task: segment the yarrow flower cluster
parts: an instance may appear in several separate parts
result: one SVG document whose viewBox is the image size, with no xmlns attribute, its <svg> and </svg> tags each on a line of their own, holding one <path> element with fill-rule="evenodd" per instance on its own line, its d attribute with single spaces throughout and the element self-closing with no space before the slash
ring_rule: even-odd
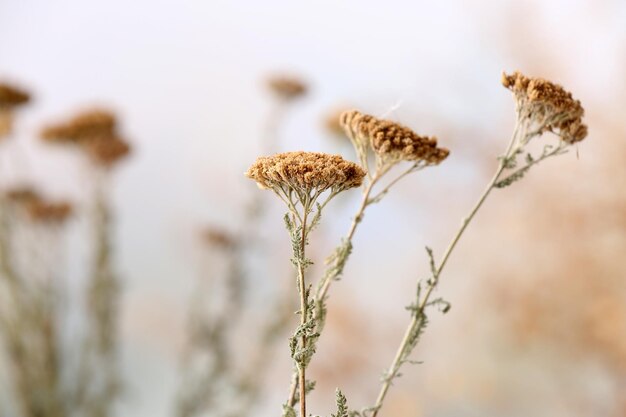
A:
<svg viewBox="0 0 626 417">
<path fill-rule="evenodd" d="M 271 77 L 266 81 L 271 91 L 277 96 L 282 99 L 289 100 L 300 97 L 306 94 L 308 89 L 306 84 L 302 81 L 294 76 L 279 75 L 277 76 Z"/>
<path fill-rule="evenodd" d="M 92 109 L 80 113 L 65 122 L 51 125 L 44 128 L 41 133 L 42 139 L 52 142 L 61 143 L 73 143 L 80 144 L 97 137 L 110 136 L 114 135 L 116 128 L 117 121 L 113 113 L 103 109 Z"/>
<path fill-rule="evenodd" d="M 449 149 L 437 147 L 437 139 L 434 137 L 420 136 L 409 128 L 392 121 L 380 119 L 370 115 L 364 114 L 355 110 L 343 112 L 340 118 L 340 123 L 353 144 L 364 166 L 367 164 L 367 156 L 370 149 L 375 153 L 378 167 L 390 167 L 401 161 L 408 161 L 425 165 L 437 165 L 449 156 Z"/>
<path fill-rule="evenodd" d="M 0 83 L 0 108 L 9 108 L 11 109 L 27 103 L 30 101 L 30 95 L 26 92 L 14 86 L 4 83 Z"/>
<path fill-rule="evenodd" d="M 362 183 L 365 173 L 359 165 L 345 160 L 340 156 L 321 153 L 300 151 L 296 152 L 279 153 L 268 157 L 261 157 L 246 171 L 246 176 L 256 181 L 261 188 L 270 189 L 283 197 L 291 199 L 291 195 L 295 194 L 304 206 L 308 206 L 314 202 L 319 195 L 325 191 L 330 190 L 333 195 L 350 188 L 359 187 Z"/>
<path fill-rule="evenodd" d="M 531 136 L 539 135 L 545 132 L 552 132 L 559 136 L 564 142 L 571 144 L 581 141 L 587 136 L 588 128 L 582 121 L 584 110 L 580 102 L 574 99 L 571 93 L 565 90 L 562 86 L 540 78 L 531 78 L 515 71 L 512 75 L 502 74 L 502 85 L 512 91 L 516 99 L 520 122 L 526 122 L 531 130 Z"/>
<path fill-rule="evenodd" d="M 30 187 L 19 187 L 8 190 L 5 194 L 7 201 L 13 203 L 15 207 L 25 212 L 32 221 L 48 224 L 56 224 L 64 222 L 73 212 L 71 204 L 65 201 L 51 201 L 46 199 Z"/>
<path fill-rule="evenodd" d="M 30 95 L 26 92 L 12 85 L 4 83 L 0 83 L 0 139 L 10 134 L 13 124 L 13 113 L 16 108 L 22 106 L 30 101 Z"/>
<path fill-rule="evenodd" d="M 110 166 L 130 153 L 130 147 L 126 141 L 120 137 L 117 131 L 117 121 L 114 115 L 109 111 L 100 109 L 94 109 L 79 114 L 66 122 L 48 126 L 42 130 L 41 135 L 43 140 L 53 143 L 77 145 L 97 164 L 103 166 Z"/>
</svg>

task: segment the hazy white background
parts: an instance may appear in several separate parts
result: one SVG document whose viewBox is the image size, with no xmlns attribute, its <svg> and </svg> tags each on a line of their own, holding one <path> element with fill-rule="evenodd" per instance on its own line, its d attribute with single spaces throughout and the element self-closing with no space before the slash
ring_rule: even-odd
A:
<svg viewBox="0 0 626 417">
<path fill-rule="evenodd" d="M 372 356 L 354 378 L 331 375 L 331 383 L 341 383 L 356 407 L 375 394 L 378 376 L 391 357 L 408 316 L 402 307 L 409 303 L 417 274 L 425 271 L 424 244 L 431 244 L 439 253 L 478 193 L 513 124 L 513 101 L 499 83 L 501 71 L 519 70 L 553 79 L 569 87 L 589 111 L 591 135 L 579 148 L 580 158 L 570 155 L 532 173 L 528 182 L 549 182 L 549 173 L 568 169 L 582 184 L 594 184 L 594 178 L 576 173 L 603 144 L 594 126 L 609 118 L 623 124 L 626 69 L 626 1 L 318 1 L 313 3 L 281 1 L 62 1 L 0 0 L 0 77 L 20 82 L 35 93 L 35 102 L 20 120 L 19 137 L 32 142 L 26 148 L 27 165 L 18 165 L 9 175 L 33 178 L 61 194 L 81 195 L 80 171 L 61 151 L 41 151 L 33 138 L 43 122 L 67 115 L 86 104 L 110 105 L 123 116 L 123 130 L 134 147 L 134 155 L 116 174 L 117 261 L 125 283 L 123 303 L 124 370 L 130 385 L 119 416 L 171 416 L 188 298 L 198 271 L 194 249 L 196 229 L 206 221 L 237 225 L 236 215 L 254 185 L 241 174 L 257 155 L 259 139 L 271 98 L 262 84 L 266 74 L 284 71 L 300 75 L 310 83 L 311 93 L 290 112 L 287 124 L 281 130 L 281 148 L 352 153 L 329 138 L 320 121 L 327 110 L 345 102 L 379 115 L 398 105 L 391 116 L 426 134 L 437 135 L 453 152 L 446 164 L 405 181 L 383 206 L 373 208 L 357 237 L 354 256 L 333 300 L 353 303 L 361 334 L 369 334 Z M 514 256 L 497 242 L 487 245 L 487 257 L 478 256 L 479 228 L 499 213 L 487 208 L 453 258 L 441 292 L 454 303 L 453 311 L 443 319 L 434 319 L 418 356 L 427 362 L 406 372 L 416 376 L 401 380 L 392 400 L 405 416 L 570 415 L 568 405 L 558 405 L 563 393 L 581 390 L 602 404 L 614 399 L 601 374 L 567 386 L 527 355 L 503 369 L 483 346 L 493 342 L 473 301 L 484 302 L 476 278 L 491 256 Z M 324 255 L 347 226 L 354 201 L 347 198 L 338 202 L 322 233 L 319 255 Z M 285 255 L 275 259 L 287 263 L 287 237 L 279 226 L 269 237 Z M 508 190 L 492 198 L 497 207 L 520 206 L 523 202 Z M 275 380 L 277 396 L 267 410 L 275 414 L 288 377 L 286 372 Z M 315 412 L 325 412 L 332 393 L 322 388 L 313 405 Z M 555 374 L 571 371 L 574 382 L 581 373 L 566 366 Z M 319 356 L 333 357 L 323 344 Z M 507 388 L 516 395 L 499 396 Z M 279 225 L 280 206 L 274 206 Z M 259 276 L 259 287 L 269 277 Z"/>
</svg>

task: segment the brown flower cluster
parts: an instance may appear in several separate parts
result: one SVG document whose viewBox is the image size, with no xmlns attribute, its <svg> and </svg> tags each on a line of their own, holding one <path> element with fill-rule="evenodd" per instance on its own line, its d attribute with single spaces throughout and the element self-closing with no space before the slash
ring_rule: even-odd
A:
<svg viewBox="0 0 626 417">
<path fill-rule="evenodd" d="M 41 135 L 42 139 L 53 143 L 78 145 L 90 156 L 95 163 L 104 166 L 109 166 L 127 156 L 130 152 L 130 147 L 127 142 L 120 137 L 117 132 L 117 122 L 115 117 L 111 112 L 100 109 L 94 109 L 79 114 L 66 122 L 48 126 L 42 130 Z"/>
<path fill-rule="evenodd" d="M 51 201 L 47 200 L 31 188 L 25 187 L 20 187 L 8 190 L 5 194 L 6 199 L 17 207 L 25 212 L 31 220 L 47 224 L 54 223 L 61 223 L 67 219 L 72 213 L 72 206 L 68 202 L 62 201 Z"/>
<path fill-rule="evenodd" d="M 268 157 L 259 157 L 246 173 L 247 177 L 256 181 L 260 187 L 275 190 L 292 190 L 300 195 L 304 193 L 308 195 L 311 193 L 318 194 L 330 188 L 335 193 L 346 189 L 361 186 L 365 173 L 359 165 L 345 160 L 340 156 L 321 153 L 300 151 L 275 154 Z"/>
<path fill-rule="evenodd" d="M 96 137 L 111 136 L 115 133 L 116 123 L 115 117 L 111 112 L 100 109 L 94 109 L 80 113 L 66 122 L 56 124 L 45 127 L 41 133 L 42 139 L 53 142 L 66 143 L 81 143 L 92 139 Z"/>
<path fill-rule="evenodd" d="M 227 250 L 233 249 L 237 244 L 237 238 L 231 233 L 225 230 L 211 226 L 202 231 L 202 240 L 212 247 L 215 247 Z"/>
<path fill-rule="evenodd" d="M 7 136 L 11 133 L 13 126 L 13 113 L 14 109 L 30 101 L 30 95 L 27 93 L 11 85 L 4 83 L 0 83 L 0 138 Z"/>
<path fill-rule="evenodd" d="M 571 144 L 583 140 L 587 135 L 587 126 L 581 122 L 584 112 L 581 102 L 572 98 L 572 94 L 559 85 L 543 79 L 526 77 L 518 71 L 510 75 L 503 73 L 502 84 L 513 92 L 517 101 L 521 119 L 530 120 L 538 125 L 538 133 L 552 132 L 558 135 L 563 141 Z"/>
<path fill-rule="evenodd" d="M 366 155 L 368 147 L 372 149 L 378 157 L 386 163 L 395 163 L 401 161 L 423 162 L 429 165 L 437 165 L 449 156 L 449 149 L 437 147 L 437 138 L 422 136 L 417 134 L 407 127 L 392 121 L 380 119 L 373 116 L 361 113 L 355 110 L 342 113 L 340 121 L 341 125 L 357 149 L 357 153 Z"/>
<path fill-rule="evenodd" d="M 25 104 L 30 101 L 30 95 L 26 92 L 17 88 L 17 87 L 4 83 L 0 83 L 0 109 L 12 109 L 21 105 Z"/>
<path fill-rule="evenodd" d="M 267 81 L 270 90 L 275 93 L 278 97 L 289 100 L 297 98 L 306 94 L 307 90 L 307 85 L 296 77 L 283 75 L 279 76 L 270 77 Z"/>
</svg>

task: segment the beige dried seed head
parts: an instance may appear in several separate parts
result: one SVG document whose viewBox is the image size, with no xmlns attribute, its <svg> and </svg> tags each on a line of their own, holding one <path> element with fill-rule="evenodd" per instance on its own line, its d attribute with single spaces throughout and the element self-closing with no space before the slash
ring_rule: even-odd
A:
<svg viewBox="0 0 626 417">
<path fill-rule="evenodd" d="M 267 83 L 271 91 L 279 97 L 288 100 L 297 98 L 306 94 L 308 89 L 306 84 L 301 80 L 293 76 L 279 75 L 268 78 Z"/>
<path fill-rule="evenodd" d="M 539 125 L 540 133 L 547 131 L 557 134 L 563 141 L 571 144 L 583 140 L 587 135 L 587 126 L 581 122 L 585 111 L 580 102 L 574 99 L 571 93 L 567 91 L 561 86 L 544 79 L 528 77 L 518 72 L 509 75 L 502 73 L 502 85 L 512 91 L 516 99 L 521 116 Z"/>
<path fill-rule="evenodd" d="M 0 108 L 6 108 L 11 109 L 27 103 L 30 101 L 30 95 L 26 92 L 12 85 L 5 83 L 0 83 Z"/>
<path fill-rule="evenodd" d="M 38 199 L 30 202 L 26 205 L 27 212 L 31 219 L 34 221 L 45 223 L 61 223 L 67 219 L 72 213 L 72 206 L 67 202 L 49 202 Z"/>
<path fill-rule="evenodd" d="M 275 154 L 268 157 L 259 157 L 245 174 L 249 178 L 255 180 L 260 187 L 268 189 L 292 189 L 299 193 L 321 192 L 330 189 L 336 192 L 351 188 L 361 186 L 365 173 L 359 165 L 345 160 L 341 156 L 321 153 L 300 151 Z"/>
<path fill-rule="evenodd" d="M 43 129 L 41 133 L 42 139 L 52 142 L 63 143 L 76 143 L 80 144 L 96 137 L 113 135 L 116 127 L 116 119 L 113 113 L 102 109 L 94 109 L 80 113 L 68 121 L 51 125 Z"/>
<path fill-rule="evenodd" d="M 9 189 L 3 194 L 8 201 L 19 204 L 31 202 L 37 200 L 41 200 L 40 194 L 34 189 L 30 187 L 26 186 L 21 186 Z"/>
<path fill-rule="evenodd" d="M 223 229 L 211 226 L 202 231 L 202 238 L 205 243 L 212 247 L 215 247 L 227 250 L 232 249 L 237 245 L 237 238 L 231 233 Z"/>
<path fill-rule="evenodd" d="M 85 150 L 96 164 L 104 166 L 110 166 L 119 161 L 130 154 L 131 149 L 129 144 L 118 136 L 98 136 L 100 137 L 95 137 L 85 143 Z"/>
<path fill-rule="evenodd" d="M 63 201 L 54 202 L 47 200 L 33 188 L 26 186 L 19 186 L 8 190 L 3 194 L 7 201 L 14 204 L 16 208 L 26 213 L 30 219 L 36 222 L 51 223 L 60 223 L 67 219 L 72 214 L 72 207 L 70 203 Z"/>
<path fill-rule="evenodd" d="M 417 134 L 409 128 L 393 121 L 379 119 L 375 117 L 352 110 L 342 114 L 340 122 L 346 133 L 351 139 L 357 149 L 357 153 L 367 152 L 368 147 L 372 149 L 377 156 L 388 162 L 409 161 L 424 162 L 430 165 L 437 165 L 449 156 L 449 149 L 437 147 L 437 139 L 433 137 L 422 136 Z"/>
</svg>

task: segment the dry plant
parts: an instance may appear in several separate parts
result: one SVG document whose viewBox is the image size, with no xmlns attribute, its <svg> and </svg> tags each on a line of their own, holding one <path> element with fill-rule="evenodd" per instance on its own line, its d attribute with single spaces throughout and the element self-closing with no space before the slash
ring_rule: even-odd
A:
<svg viewBox="0 0 626 417">
<path fill-rule="evenodd" d="M 74 389 L 71 396 L 73 407 L 92 417 L 105 417 L 111 415 L 114 403 L 120 394 L 121 384 L 117 362 L 118 350 L 117 319 L 120 283 L 113 269 L 111 239 L 110 176 L 114 166 L 130 153 L 130 147 L 118 133 L 116 117 L 109 110 L 94 109 L 82 112 L 67 121 L 51 125 L 42 130 L 41 135 L 43 140 L 54 144 L 75 147 L 90 159 L 89 174 L 93 181 L 92 207 L 90 209 L 94 248 L 91 271 L 86 290 L 86 335 L 80 349 L 78 367 Z"/>
<path fill-rule="evenodd" d="M 352 249 L 352 238 L 368 206 L 381 201 L 393 185 L 409 174 L 442 162 L 449 154 L 447 149 L 438 147 L 436 139 L 418 135 L 405 126 L 352 110 L 341 115 L 341 124 L 354 145 L 360 166 L 345 160 L 339 156 L 308 152 L 290 152 L 259 158 L 245 174 L 258 183 L 259 187 L 273 191 L 288 207 L 285 223 L 291 239 L 293 256 L 292 261 L 298 273 L 297 287 L 300 301 L 300 321 L 289 343 L 295 369 L 287 400 L 283 407 L 283 417 L 295 417 L 298 402 L 300 417 L 307 416 L 306 394 L 314 388 L 314 381 L 306 380 L 306 371 L 314 355 L 327 313 L 326 299 L 331 284 L 341 276 Z M 383 379 L 379 394 L 372 405 L 359 411 L 349 411 L 345 397 L 338 389 L 336 398 L 337 412 L 333 417 L 376 417 L 380 412 L 393 381 L 400 376 L 401 367 L 411 362 L 411 355 L 428 323 L 427 311 L 433 306 L 446 313 L 451 306 L 443 298 L 432 298 L 444 268 L 461 237 L 492 191 L 509 186 L 522 178 L 534 166 L 549 158 L 564 154 L 572 145 L 586 138 L 588 128 L 582 123 L 583 107 L 561 86 L 539 78 L 529 78 L 517 72 L 511 75 L 503 75 L 502 84 L 513 92 L 516 105 L 516 122 L 510 142 L 501 156 L 495 173 L 461 225 L 438 262 L 430 248 L 426 248 L 430 264 L 430 276 L 418 282 L 415 300 L 407 307 L 412 317 L 395 355 Z M 312 261 L 306 258 L 305 250 L 312 231 L 320 222 L 322 211 L 328 202 L 341 191 L 360 186 L 363 190 L 362 199 L 346 235 L 327 261 L 327 269 L 314 288 L 305 272 Z M 529 143 L 545 133 L 553 133 L 559 140 L 553 144 L 545 144 L 539 154 L 532 154 Z M 394 168 L 402 163 L 408 167 L 398 173 Z"/>
<path fill-rule="evenodd" d="M 48 127 L 40 134 L 45 141 L 77 147 L 89 160 L 89 170 L 95 179 L 92 216 L 93 226 L 93 266 L 86 290 L 86 334 L 79 346 L 78 358 L 72 354 L 74 347 L 67 344 L 63 334 L 64 312 L 61 307 L 67 295 L 63 282 L 63 232 L 69 216 L 75 211 L 68 202 L 49 200 L 30 187 L 19 186 L 3 191 L 0 197 L 0 322 L 4 352 L 11 367 L 8 382 L 14 394 L 13 415 L 27 417 L 63 417 L 73 415 L 96 417 L 110 416 L 120 385 L 116 362 L 117 350 L 116 319 L 119 282 L 113 272 L 111 256 L 110 219 L 111 213 L 106 182 L 112 167 L 128 153 L 130 148 L 116 133 L 114 116 L 109 112 L 99 110 L 81 114 L 68 122 Z M 0 99 L 16 104 L 24 101 L 28 96 L 1 86 Z M 2 109 L 13 109 L 3 101 Z M 4 404 L 0 404 L 0 414 L 5 413 Z"/>
<path fill-rule="evenodd" d="M 269 302 L 278 306 L 275 310 L 261 317 L 249 308 L 250 298 L 254 296 L 254 278 L 247 267 L 251 253 L 263 252 L 263 243 L 260 239 L 259 227 L 266 210 L 266 201 L 255 192 L 251 197 L 242 216 L 240 231 L 228 230 L 212 225 L 201 231 L 202 242 L 211 263 L 211 269 L 203 273 L 202 280 L 195 289 L 188 321 L 189 333 L 183 365 L 183 381 L 177 394 L 175 415 L 182 417 L 191 417 L 207 413 L 232 417 L 245 417 L 259 400 L 264 391 L 263 381 L 271 363 L 271 357 L 275 353 L 277 340 L 285 336 L 288 328 L 292 304 L 290 294 L 277 291 Z M 296 101 L 307 93 L 308 85 L 298 77 L 287 75 L 276 75 L 266 79 L 266 86 L 274 97 L 262 132 L 261 147 L 266 152 L 272 152 L 278 145 L 278 133 L 288 111 Z M 254 348 L 242 353 L 234 334 L 241 330 L 245 330 L 246 338 Z M 255 332 L 246 328 L 245 317 L 251 314 L 255 316 Z"/>
</svg>

